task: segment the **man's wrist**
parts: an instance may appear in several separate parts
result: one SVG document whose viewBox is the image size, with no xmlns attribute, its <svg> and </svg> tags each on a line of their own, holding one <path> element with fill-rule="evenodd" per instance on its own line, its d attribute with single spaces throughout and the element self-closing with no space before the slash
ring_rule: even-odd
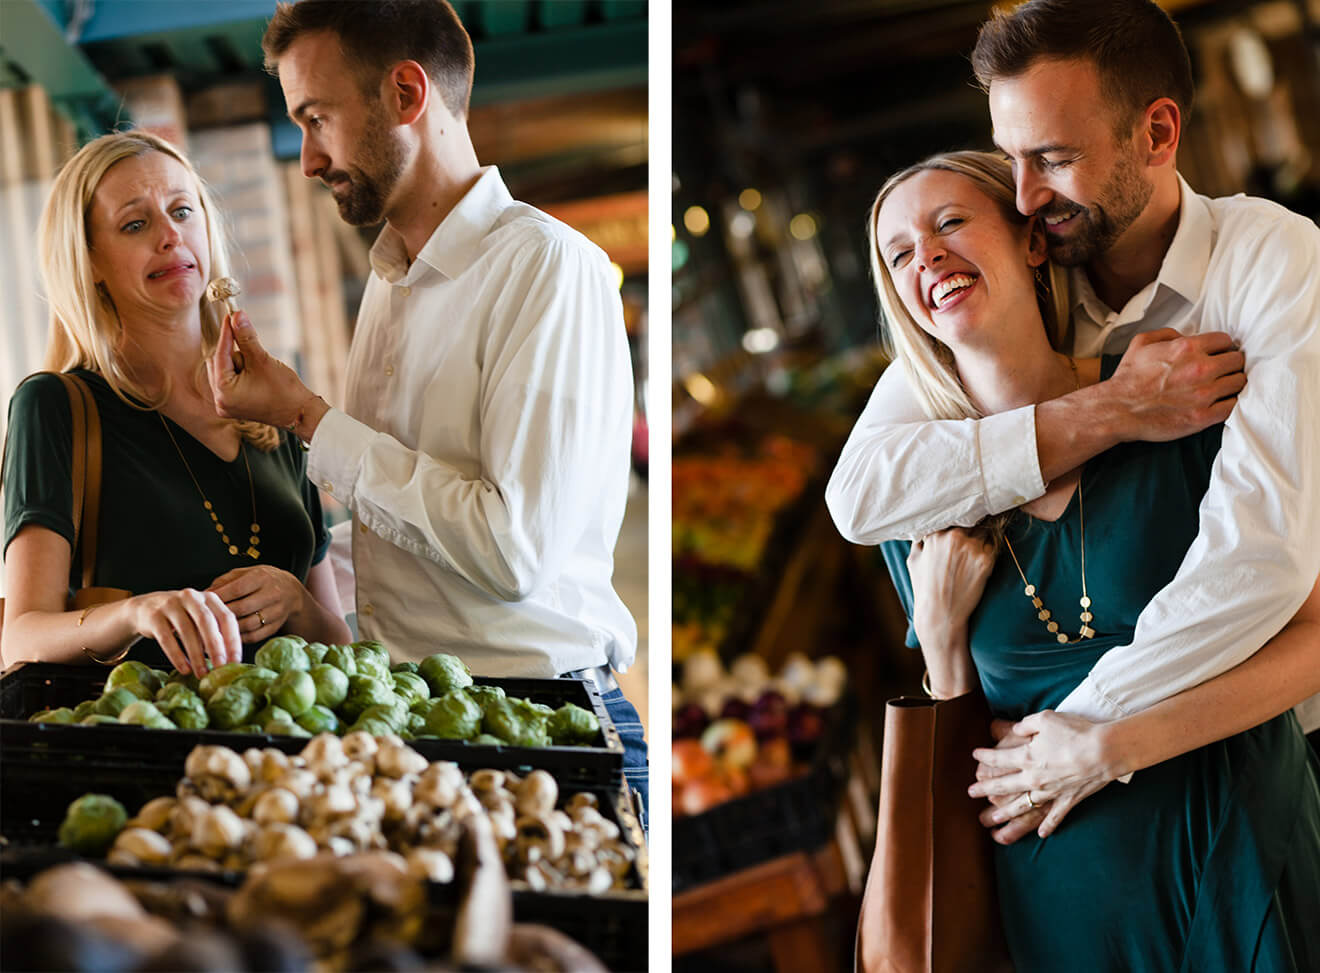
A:
<svg viewBox="0 0 1320 973">
<path fill-rule="evenodd" d="M 318 395 L 312 394 L 305 399 L 298 409 L 293 421 L 287 428 L 304 444 L 310 443 L 320 422 L 331 407 Z"/>
</svg>

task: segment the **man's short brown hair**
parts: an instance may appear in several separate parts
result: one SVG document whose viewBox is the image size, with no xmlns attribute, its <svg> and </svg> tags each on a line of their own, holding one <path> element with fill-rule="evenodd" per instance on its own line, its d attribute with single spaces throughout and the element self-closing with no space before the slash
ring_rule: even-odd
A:
<svg viewBox="0 0 1320 973">
<path fill-rule="evenodd" d="M 267 70 L 276 75 L 279 59 L 299 37 L 319 31 L 332 31 L 356 74 L 365 95 L 375 97 L 382 74 L 401 60 L 414 60 L 422 66 L 450 112 L 459 118 L 467 118 L 474 70 L 474 56 L 470 38 L 448 0 L 301 0 L 295 3 L 280 3 L 263 36 L 262 44 Z"/>
<path fill-rule="evenodd" d="M 986 91 L 993 80 L 1020 76 L 1041 59 L 1087 59 L 1095 64 L 1103 87 L 1112 92 L 1117 126 L 1124 135 L 1138 114 L 1160 97 L 1169 97 L 1176 103 L 1184 121 L 1191 111 L 1194 89 L 1189 56 L 1177 25 L 1151 0 L 1030 0 L 1008 13 L 999 8 L 981 28 L 970 60 L 979 83 Z"/>
</svg>

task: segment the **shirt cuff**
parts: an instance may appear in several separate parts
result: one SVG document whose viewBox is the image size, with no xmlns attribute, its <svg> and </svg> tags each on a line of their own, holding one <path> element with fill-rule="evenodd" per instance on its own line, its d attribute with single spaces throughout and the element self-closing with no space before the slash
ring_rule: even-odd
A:
<svg viewBox="0 0 1320 973">
<path fill-rule="evenodd" d="M 1044 493 L 1045 487 L 1040 471 L 1036 442 L 1035 406 L 1031 405 L 984 417 L 977 424 L 978 445 L 986 508 L 992 513 L 999 513 L 1035 499 Z"/>
<path fill-rule="evenodd" d="M 366 451 L 376 434 L 375 430 L 337 409 L 331 408 L 320 420 L 310 443 L 307 458 L 307 476 L 314 485 L 351 509 L 355 487 Z"/>
</svg>

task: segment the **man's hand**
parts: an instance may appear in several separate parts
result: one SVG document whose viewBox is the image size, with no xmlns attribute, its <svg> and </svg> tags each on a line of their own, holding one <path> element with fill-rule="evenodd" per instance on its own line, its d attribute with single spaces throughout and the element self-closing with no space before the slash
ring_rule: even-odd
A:
<svg viewBox="0 0 1320 973">
<path fill-rule="evenodd" d="M 225 317 L 215 352 L 208 364 L 208 379 L 212 389 L 216 411 L 222 417 L 257 421 L 284 428 L 293 426 L 307 402 L 315 398 L 291 368 L 272 356 L 263 348 L 247 315 L 240 311 Z M 238 354 L 232 349 L 237 342 Z"/>
<path fill-rule="evenodd" d="M 1167 441 L 1187 436 L 1227 419 L 1245 383 L 1244 358 L 1229 335 L 1217 331 L 1186 337 L 1167 327 L 1134 337 L 1112 377 L 1101 385 L 1123 408 L 1126 418 L 1122 425 L 1122 440 Z"/>
</svg>

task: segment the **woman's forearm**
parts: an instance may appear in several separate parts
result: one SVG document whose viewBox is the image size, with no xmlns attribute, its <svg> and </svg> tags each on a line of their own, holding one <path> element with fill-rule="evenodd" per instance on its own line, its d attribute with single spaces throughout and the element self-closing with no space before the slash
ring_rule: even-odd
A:
<svg viewBox="0 0 1320 973">
<path fill-rule="evenodd" d="M 935 698 L 946 699 L 961 695 L 978 687 L 979 682 L 971 656 L 966 625 L 955 628 L 924 626 L 918 622 L 916 627 L 929 677 L 930 691 Z"/>
<path fill-rule="evenodd" d="M 133 622 L 132 608 L 126 600 L 94 605 L 86 609 L 64 612 L 33 610 L 26 611 L 5 622 L 1 656 L 6 667 L 21 661 L 36 661 L 69 664 L 85 664 L 97 659 L 112 658 L 139 637 Z"/>
<path fill-rule="evenodd" d="M 1252 728 L 1284 712 L 1320 691 L 1320 619 L 1306 609 L 1317 601 L 1315 591 L 1301 613 L 1261 649 L 1241 664 L 1217 677 L 1163 701 L 1139 713 L 1096 727 L 1102 738 L 1102 750 L 1117 776 L 1141 769 Z"/>
</svg>

